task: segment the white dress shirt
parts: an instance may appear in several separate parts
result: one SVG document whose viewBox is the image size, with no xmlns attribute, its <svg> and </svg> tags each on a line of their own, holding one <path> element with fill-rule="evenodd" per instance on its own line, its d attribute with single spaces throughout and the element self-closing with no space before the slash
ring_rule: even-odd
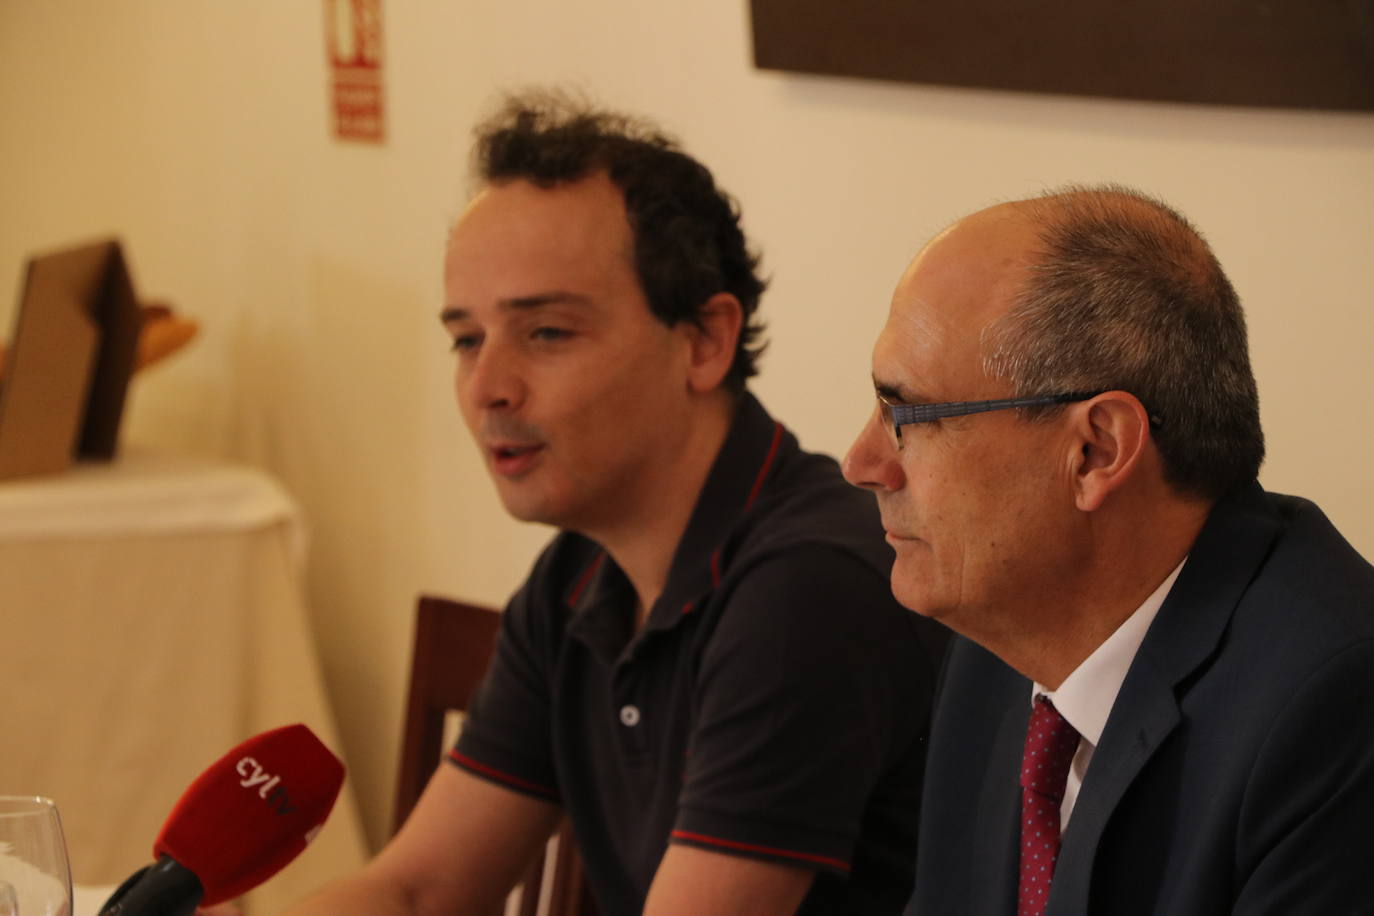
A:
<svg viewBox="0 0 1374 916">
<path fill-rule="evenodd" d="M 1080 734 L 1080 743 L 1071 764 L 1061 808 L 1061 832 L 1066 829 L 1079 790 L 1124 679 L 1145 635 L 1186 562 L 1186 556 L 1131 616 L 1068 676 L 1056 691 L 1050 691 L 1037 682 L 1033 684 L 1031 702 L 1042 695 L 1050 699 L 1061 715 Z"/>
</svg>

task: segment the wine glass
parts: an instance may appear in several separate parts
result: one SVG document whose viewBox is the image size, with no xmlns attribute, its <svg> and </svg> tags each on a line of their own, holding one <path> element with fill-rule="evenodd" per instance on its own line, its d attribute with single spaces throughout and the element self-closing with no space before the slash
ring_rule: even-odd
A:
<svg viewBox="0 0 1374 916">
<path fill-rule="evenodd" d="M 49 799 L 31 796 L 0 796 L 0 916 L 71 916 L 72 895 L 70 872 L 60 820 L 55 804 Z"/>
</svg>

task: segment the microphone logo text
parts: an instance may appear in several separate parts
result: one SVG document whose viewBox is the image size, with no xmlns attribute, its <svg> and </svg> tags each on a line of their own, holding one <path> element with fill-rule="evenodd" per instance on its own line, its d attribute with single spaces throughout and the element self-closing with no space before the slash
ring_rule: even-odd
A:
<svg viewBox="0 0 1374 916">
<path fill-rule="evenodd" d="M 273 806 L 276 814 L 283 815 L 291 813 L 295 810 L 290 804 L 286 788 L 281 782 L 281 776 L 269 774 L 253 757 L 244 757 L 237 763 L 235 770 L 241 776 L 240 785 L 250 789 L 257 787 L 257 795 Z"/>
</svg>

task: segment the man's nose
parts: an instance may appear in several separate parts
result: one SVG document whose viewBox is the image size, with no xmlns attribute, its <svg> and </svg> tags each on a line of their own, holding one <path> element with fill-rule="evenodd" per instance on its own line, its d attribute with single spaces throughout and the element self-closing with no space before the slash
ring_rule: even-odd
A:
<svg viewBox="0 0 1374 916">
<path fill-rule="evenodd" d="M 460 371 L 460 394 L 473 408 L 515 410 L 523 404 L 526 388 L 518 358 L 498 342 L 489 340 L 484 342 L 479 352 L 474 355 L 465 371 Z"/>
<path fill-rule="evenodd" d="M 882 424 L 875 408 L 848 451 L 842 463 L 842 471 L 846 480 L 856 486 L 867 489 L 893 491 L 900 489 L 904 483 L 904 477 L 896 447 L 891 435 Z"/>
</svg>

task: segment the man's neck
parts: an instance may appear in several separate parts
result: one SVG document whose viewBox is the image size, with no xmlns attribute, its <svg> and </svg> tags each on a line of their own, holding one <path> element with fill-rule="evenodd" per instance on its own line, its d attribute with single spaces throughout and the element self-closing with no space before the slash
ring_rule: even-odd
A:
<svg viewBox="0 0 1374 916">
<path fill-rule="evenodd" d="M 697 406 L 680 449 L 656 471 L 653 486 L 644 488 L 654 495 L 643 500 L 635 513 L 600 530 L 583 532 L 604 547 L 634 587 L 637 597 L 636 630 L 642 627 L 665 586 L 679 544 L 691 519 L 700 493 L 728 434 L 735 411 L 736 399 L 728 392 L 718 391 Z"/>
<path fill-rule="evenodd" d="M 1210 511 L 1210 504 L 1198 501 L 1177 500 L 1158 507 L 1147 516 L 1124 517 L 1106 530 L 1096 530 L 1091 550 L 1074 576 L 1052 595 L 1053 606 L 1027 617 L 1042 624 L 1011 639 L 995 653 L 1016 670 L 1053 691 L 1123 624 L 1187 556 Z"/>
</svg>

